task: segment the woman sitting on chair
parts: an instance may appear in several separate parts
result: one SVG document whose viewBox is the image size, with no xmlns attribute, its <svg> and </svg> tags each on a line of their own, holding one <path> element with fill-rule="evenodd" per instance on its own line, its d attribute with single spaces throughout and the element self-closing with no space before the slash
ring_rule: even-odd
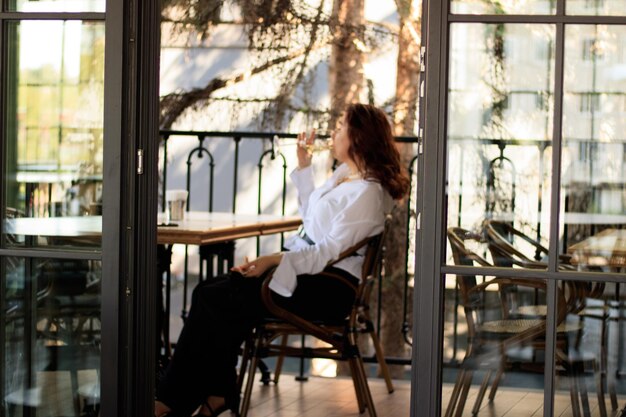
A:
<svg viewBox="0 0 626 417">
<path fill-rule="evenodd" d="M 299 209 L 306 234 L 287 239 L 284 245 L 289 251 L 261 257 L 233 268 L 228 275 L 199 283 L 193 293 L 190 312 L 180 336 L 172 359 L 158 387 L 155 405 L 155 416 L 189 416 L 196 411 L 198 416 L 215 416 L 228 409 L 236 412 L 239 401 L 239 392 L 236 380 L 236 364 L 240 346 L 258 321 L 269 315 L 262 302 L 260 292 L 263 280 L 270 272 L 274 271 L 270 287 L 277 304 L 308 320 L 342 320 L 349 313 L 355 296 L 354 292 L 333 279 L 316 274 L 329 269 L 358 285 L 363 260 L 361 256 L 348 257 L 330 267 L 325 266 L 342 252 L 365 238 L 380 233 L 384 226 L 385 213 L 390 211 L 393 199 L 401 199 L 408 189 L 409 180 L 402 168 L 387 117 L 380 109 L 368 105 L 354 104 L 349 107 L 339 127 L 333 134 L 333 155 L 341 164 L 321 187 L 315 189 L 311 164 L 312 155 L 305 150 L 315 140 L 315 131 L 307 137 L 303 132 L 298 137 L 298 168 L 290 175 L 298 190 Z"/>
</svg>

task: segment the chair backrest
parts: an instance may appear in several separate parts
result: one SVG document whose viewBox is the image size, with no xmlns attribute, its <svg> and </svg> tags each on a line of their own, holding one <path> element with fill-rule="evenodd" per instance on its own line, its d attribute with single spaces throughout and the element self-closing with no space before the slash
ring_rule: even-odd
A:
<svg viewBox="0 0 626 417">
<path fill-rule="evenodd" d="M 361 284 L 358 289 L 355 300 L 356 306 L 368 307 L 370 296 L 376 280 L 380 275 L 382 267 L 382 263 L 384 250 L 384 245 L 387 227 L 383 232 L 377 235 L 368 238 L 366 251 L 364 257 L 361 278 Z"/>
<path fill-rule="evenodd" d="M 511 267 L 514 265 L 530 268 L 544 269 L 546 265 L 540 258 L 548 256 L 548 249 L 539 242 L 520 231 L 507 222 L 492 220 L 488 220 L 485 224 L 485 228 L 489 243 L 489 247 L 495 265 L 505 267 Z M 523 253 L 520 245 L 525 245 L 529 250 L 534 250 L 534 254 Z"/>
<path fill-rule="evenodd" d="M 468 242 L 484 243 L 484 238 L 480 235 L 458 227 L 450 227 L 447 232 L 452 249 L 455 264 L 469 266 L 477 264 L 483 266 L 493 266 L 470 248 Z M 499 297 L 504 318 L 520 301 L 511 299 L 511 292 L 515 292 L 516 285 L 533 286 L 544 291 L 545 281 L 533 279 L 534 285 L 530 280 L 511 278 L 507 278 L 498 280 Z M 480 293 L 471 290 L 477 285 L 475 275 L 457 275 L 457 282 L 461 291 L 461 298 L 469 321 L 471 317 L 471 310 L 478 308 L 483 301 Z M 559 324 L 563 320 L 566 314 L 576 310 L 576 305 L 579 301 L 581 286 L 575 282 L 566 282 L 565 289 L 559 290 L 557 300 L 559 314 L 557 318 Z M 569 294 L 564 294 L 566 289 Z"/>
<path fill-rule="evenodd" d="M 467 242 L 473 242 L 478 245 L 482 245 L 484 242 L 482 236 L 478 234 L 459 227 L 451 227 L 447 229 L 447 234 L 451 247 L 453 258 L 456 265 L 469 266 L 473 266 L 477 264 L 481 266 L 492 266 L 489 262 L 472 250 Z M 477 295 L 470 297 L 471 289 L 477 285 L 476 275 L 457 275 L 457 282 L 461 291 L 462 299 L 463 304 L 467 307 L 476 303 L 478 300 L 476 299 Z"/>
</svg>

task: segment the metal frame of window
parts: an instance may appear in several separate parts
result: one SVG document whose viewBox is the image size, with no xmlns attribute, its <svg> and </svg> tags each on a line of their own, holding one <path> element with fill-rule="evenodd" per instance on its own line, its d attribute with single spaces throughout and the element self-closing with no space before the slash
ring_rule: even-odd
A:
<svg viewBox="0 0 626 417">
<path fill-rule="evenodd" d="M 420 123 L 423 130 L 423 152 L 430 157 L 419 159 L 418 210 L 419 219 L 416 242 L 416 270 L 414 302 L 413 357 L 411 416 L 441 416 L 441 383 L 443 323 L 443 277 L 447 274 L 471 274 L 546 279 L 548 284 L 547 298 L 548 304 L 546 339 L 546 357 L 554 357 L 556 332 L 556 306 L 557 284 L 559 280 L 574 280 L 612 282 L 623 280 L 624 274 L 612 273 L 563 272 L 558 270 L 558 256 L 551 256 L 546 271 L 516 269 L 465 267 L 445 264 L 446 239 L 446 139 L 448 52 L 449 27 L 451 23 L 520 23 L 553 24 L 556 30 L 555 47 L 554 114 L 553 139 L 550 218 L 558 220 L 560 211 L 563 87 L 565 27 L 571 24 L 588 24 L 625 25 L 624 17 L 612 16 L 565 16 L 565 0 L 557 0 L 555 15 L 451 15 L 448 2 L 424 0 L 422 29 L 426 47 L 424 96 L 421 105 Z M 545 365 L 544 394 L 544 417 L 552 417 L 554 407 L 555 361 L 547 361 Z M 559 254 L 559 222 L 551 220 L 549 232 L 549 249 L 552 254 Z"/>
<path fill-rule="evenodd" d="M 124 81 L 128 76 L 125 42 L 127 41 L 128 25 L 125 2 L 121 0 L 106 0 L 106 13 L 85 12 L 79 13 L 51 12 L 47 13 L 7 12 L 7 1 L 2 1 L 0 15 L 0 108 L 6 108 L 7 86 L 6 74 L 8 46 L 6 40 L 7 21 L 18 22 L 28 20 L 66 20 L 99 21 L 105 24 L 105 64 L 104 119 L 103 216 L 102 246 L 100 250 L 67 250 L 0 248 L 0 263 L 8 256 L 32 258 L 87 259 L 102 261 L 102 295 L 101 320 L 102 325 L 101 366 L 101 416 L 106 417 L 116 417 L 122 415 L 122 401 L 128 398 L 128 378 L 123 378 L 119 355 L 124 338 L 119 336 L 127 332 L 128 324 L 120 320 L 120 278 L 123 274 L 121 265 L 128 265 L 128 258 L 121 250 L 123 239 L 129 236 L 122 233 L 122 202 L 135 206 L 134 195 L 129 204 L 122 191 L 129 189 L 123 182 L 122 142 L 128 125 L 128 119 L 123 124 L 124 114 L 123 98 L 129 95 L 123 88 Z M 4 190 L 5 162 L 2 156 L 0 160 L 0 179 Z M 3 157 L 6 144 L 5 129 L 0 129 L 0 138 Z M 0 191 L 0 208 L 5 206 L 5 193 Z M 6 113 L 0 115 L 0 125 L 6 126 Z M 0 362 L 0 375 L 4 375 L 4 364 Z M 0 340 L 4 340 L 4 327 L 0 331 Z M 3 343 L 0 343 L 0 354 L 3 354 Z M 141 415 L 136 413 L 127 415 Z"/>
</svg>

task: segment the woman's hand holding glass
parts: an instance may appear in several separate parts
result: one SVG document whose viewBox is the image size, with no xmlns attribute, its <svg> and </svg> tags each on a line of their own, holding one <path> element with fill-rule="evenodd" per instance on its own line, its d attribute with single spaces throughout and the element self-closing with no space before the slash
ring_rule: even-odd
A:
<svg viewBox="0 0 626 417">
<path fill-rule="evenodd" d="M 315 129 L 313 129 L 308 137 L 305 131 L 298 134 L 297 143 L 297 148 L 298 168 L 301 169 L 305 168 L 311 165 L 312 157 L 312 153 L 310 150 L 314 143 L 316 135 Z"/>
</svg>

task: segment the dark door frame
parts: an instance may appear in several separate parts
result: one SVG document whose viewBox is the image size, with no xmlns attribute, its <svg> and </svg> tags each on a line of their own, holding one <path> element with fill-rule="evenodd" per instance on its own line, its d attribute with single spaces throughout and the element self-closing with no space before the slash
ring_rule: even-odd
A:
<svg viewBox="0 0 626 417">
<path fill-rule="evenodd" d="M 110 127 L 122 140 L 110 141 L 111 149 L 105 149 L 105 158 L 110 158 L 111 171 L 119 173 L 119 177 L 109 179 L 119 184 L 119 194 L 105 195 L 110 203 L 118 201 L 118 205 L 104 206 L 104 219 L 103 230 L 118 229 L 117 249 L 111 237 L 111 252 L 104 252 L 104 261 L 119 256 L 119 264 L 111 263 L 109 273 L 116 274 L 118 286 L 105 289 L 109 298 L 120 309 L 105 308 L 108 316 L 103 318 L 103 332 L 112 337 L 118 335 L 117 344 L 110 343 L 107 351 L 102 353 L 102 384 L 103 390 L 102 417 L 135 416 L 148 416 L 153 414 L 156 366 L 156 273 L 156 233 L 158 194 L 159 63 L 161 2 L 154 0 L 131 2 L 120 0 L 109 0 L 107 11 L 107 24 L 110 20 L 115 23 L 107 26 L 107 55 L 109 86 L 114 91 L 105 97 L 106 108 L 111 110 L 111 118 L 105 118 L 105 128 Z M 117 366 L 107 366 L 117 361 Z"/>
<path fill-rule="evenodd" d="M 442 281 L 434 278 L 440 276 L 440 268 L 442 256 L 441 231 L 443 205 L 439 198 L 445 186 L 443 173 L 445 169 L 440 162 L 444 160 L 444 141 L 439 140 L 445 130 L 445 104 L 446 64 L 447 27 L 444 23 L 447 12 L 446 1 L 434 1 L 424 0 L 422 16 L 422 44 L 425 50 L 422 54 L 422 65 L 425 69 L 420 78 L 420 88 L 419 147 L 416 194 L 417 207 L 415 275 L 413 318 L 413 340 L 411 386 L 411 402 L 410 413 L 411 417 L 426 416 L 431 417 L 440 415 L 441 408 L 440 395 L 441 375 L 440 369 L 441 357 L 440 349 L 442 337 L 441 327 L 442 319 L 442 311 L 438 307 L 442 302 Z"/>
</svg>

